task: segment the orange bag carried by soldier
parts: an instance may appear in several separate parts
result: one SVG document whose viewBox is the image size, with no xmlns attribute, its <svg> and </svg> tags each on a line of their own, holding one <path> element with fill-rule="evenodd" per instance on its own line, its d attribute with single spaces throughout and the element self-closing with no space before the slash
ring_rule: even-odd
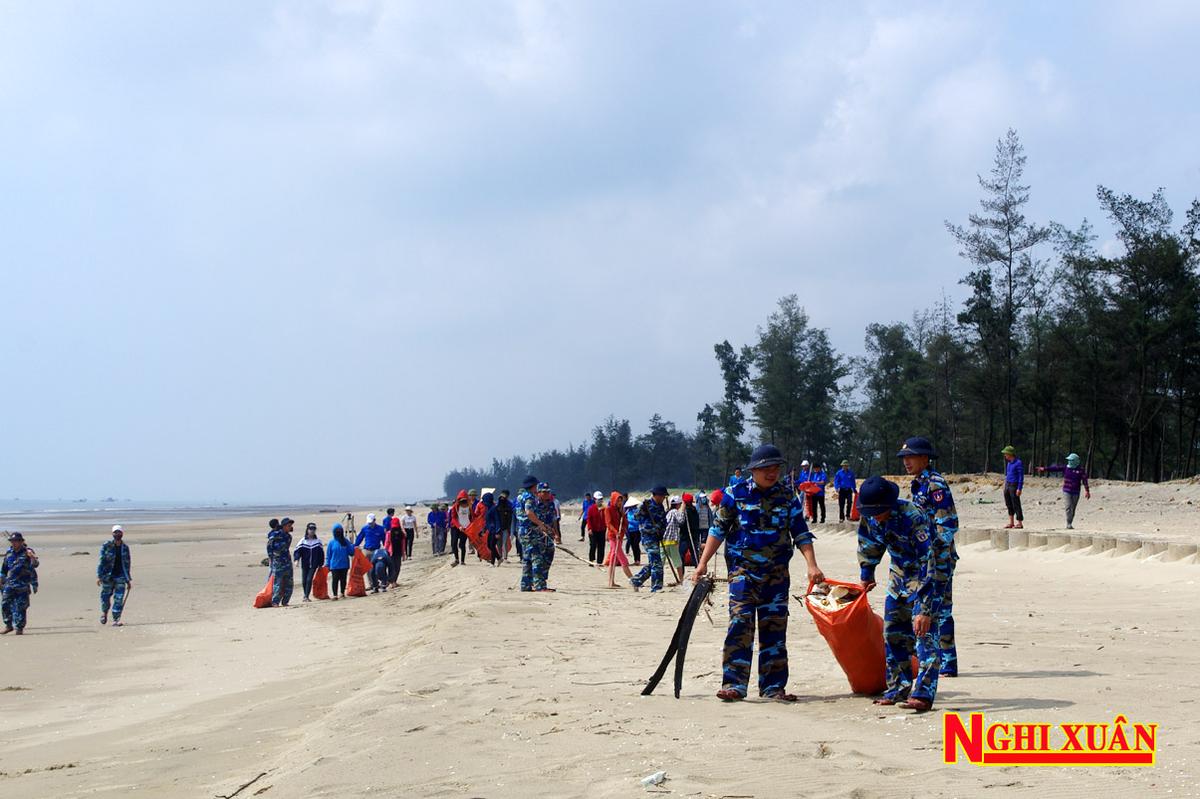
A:
<svg viewBox="0 0 1200 799">
<path fill-rule="evenodd" d="M 329 570 L 327 566 L 323 565 L 318 568 L 313 576 L 312 589 L 312 595 L 315 599 L 322 600 L 329 600 L 328 581 Z"/>
<path fill-rule="evenodd" d="M 850 522 L 856 522 L 860 520 L 859 501 L 859 497 L 856 491 L 854 496 L 854 500 L 849 518 Z"/>
<path fill-rule="evenodd" d="M 845 674 L 854 693 L 872 695 L 881 693 L 886 688 L 886 667 L 883 632 L 883 619 L 871 608 L 868 596 L 857 583 L 826 580 L 829 593 L 814 592 L 811 582 L 804 601 L 820 633 L 826 640 Z"/>
<path fill-rule="evenodd" d="M 346 596 L 357 597 L 362 597 L 367 595 L 364 578 L 371 571 L 371 563 L 359 547 L 354 547 L 348 579 L 348 585 L 346 591 Z"/>
<path fill-rule="evenodd" d="M 270 607 L 272 603 L 273 583 L 273 573 L 269 578 L 265 586 L 255 597 L 253 603 L 253 608 L 265 608 Z"/>
</svg>

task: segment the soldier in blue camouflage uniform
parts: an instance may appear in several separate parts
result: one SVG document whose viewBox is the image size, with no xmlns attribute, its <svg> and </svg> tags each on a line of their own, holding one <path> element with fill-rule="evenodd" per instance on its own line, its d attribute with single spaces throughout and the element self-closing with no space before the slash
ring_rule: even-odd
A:
<svg viewBox="0 0 1200 799">
<path fill-rule="evenodd" d="M 106 624 L 111 603 L 113 626 L 124 626 L 121 621 L 127 590 L 132 585 L 131 572 L 131 559 L 129 547 L 123 543 L 123 529 L 119 524 L 112 527 L 112 539 L 101 546 L 97 571 L 97 585 L 101 587 L 100 599 L 102 612 L 100 620 L 100 624 Z"/>
<path fill-rule="evenodd" d="M 554 559 L 556 543 L 560 536 L 559 515 L 554 496 L 548 483 L 541 482 L 536 487 L 537 497 L 531 509 L 527 511 L 527 515 L 534 524 L 527 542 L 533 550 L 531 557 L 532 571 L 532 590 L 536 592 L 552 592 L 556 590 L 547 586 L 549 571 Z"/>
<path fill-rule="evenodd" d="M 543 539 L 544 534 L 537 525 L 537 498 L 532 490 L 538 483 L 537 478 L 531 475 L 524 479 L 521 490 L 514 501 L 514 516 L 517 526 L 518 547 L 522 563 L 522 572 L 519 590 L 527 592 L 534 590 L 534 575 L 542 569 L 541 548 L 535 549 L 536 543 L 531 543 L 534 538 Z"/>
<path fill-rule="evenodd" d="M 784 459 L 778 448 L 764 444 L 753 451 L 749 465 L 750 477 L 726 487 L 693 579 L 706 574 L 708 563 L 724 541 L 729 557 L 729 600 L 730 622 L 724 647 L 722 688 L 716 695 L 724 701 L 739 701 L 747 695 L 756 625 L 759 645 L 758 685 L 761 696 L 780 701 L 796 702 L 796 696 L 785 691 L 789 675 L 786 641 L 790 579 L 789 564 L 795 548 L 800 550 L 806 562 L 809 581 L 824 582 L 824 576 L 816 561 L 812 536 L 805 523 L 803 508 L 787 480 L 780 480 Z"/>
<path fill-rule="evenodd" d="M 662 538 L 666 524 L 666 511 L 664 504 L 668 493 L 665 486 L 659 485 L 652 489 L 652 497 L 643 502 L 635 515 L 639 528 L 641 539 L 641 545 L 647 556 L 647 563 L 629 582 L 638 590 L 649 578 L 651 585 L 651 593 L 663 591 L 663 581 Z"/>
<path fill-rule="evenodd" d="M 884 627 L 887 685 L 883 697 L 874 701 L 878 704 L 903 706 L 921 712 L 929 710 L 935 701 L 940 665 L 940 649 L 932 630 L 950 573 L 950 545 L 935 531 L 927 513 L 915 504 L 899 498 L 899 486 L 880 477 L 872 477 L 862 484 L 859 495 L 861 519 L 858 532 L 858 554 L 861 586 L 867 592 L 875 587 L 875 571 L 885 552 L 891 556 L 885 611 Z M 917 677 L 913 680 L 910 662 L 914 649 L 919 663 Z"/>
<path fill-rule="evenodd" d="M 21 533 L 15 532 L 9 538 L 10 545 L 0 565 L 0 610 L 5 628 L 0 634 L 6 634 L 15 631 L 17 635 L 22 635 L 27 622 L 27 612 L 31 590 L 36 592 L 36 569 L 38 565 L 37 558 L 27 546 Z"/>
<path fill-rule="evenodd" d="M 941 653 L 940 676 L 955 677 L 959 673 L 954 628 L 952 595 L 953 575 L 959 557 L 954 540 L 958 530 L 958 518 L 952 493 L 944 477 L 937 471 L 930 468 L 930 459 L 938 457 L 930 441 L 921 437 L 914 437 L 907 440 L 897 455 L 902 459 L 906 473 L 914 477 L 911 487 L 912 501 L 923 509 L 934 524 L 936 533 L 948 544 L 950 551 L 949 578 L 946 582 L 939 615 L 936 620 L 935 633 L 938 639 Z"/>
<path fill-rule="evenodd" d="M 268 536 L 267 549 L 271 572 L 274 579 L 272 594 L 272 607 L 288 606 L 293 591 L 293 562 L 291 557 L 292 529 L 295 522 L 289 518 L 284 518 L 277 528 L 272 529 Z"/>
</svg>

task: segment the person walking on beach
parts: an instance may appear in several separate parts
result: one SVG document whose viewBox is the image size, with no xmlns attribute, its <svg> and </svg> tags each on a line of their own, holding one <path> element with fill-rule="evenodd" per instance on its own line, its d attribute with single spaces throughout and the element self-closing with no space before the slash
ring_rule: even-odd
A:
<svg viewBox="0 0 1200 799">
<path fill-rule="evenodd" d="M 958 668 L 952 598 L 953 578 L 958 558 L 955 540 L 958 530 L 958 518 L 952 493 L 946 480 L 940 473 L 930 468 L 930 459 L 938 457 L 930 441 L 922 437 L 914 437 L 907 440 L 897 455 L 903 462 L 905 472 L 914 478 L 911 485 L 912 502 L 922 509 L 931 520 L 934 534 L 938 535 L 949 549 L 946 578 L 939 611 L 934 621 L 933 631 L 940 650 L 940 676 L 957 677 Z"/>
<path fill-rule="evenodd" d="M 585 493 L 583 499 L 579 516 L 580 532 L 580 542 L 584 542 L 588 532 L 587 515 L 590 508 L 593 502 L 593 495 Z"/>
<path fill-rule="evenodd" d="M 941 661 L 941 650 L 933 632 L 946 584 L 951 572 L 950 546 L 933 528 L 933 524 L 926 512 L 912 502 L 899 498 L 899 486 L 877 476 L 864 481 L 859 494 L 861 519 L 858 530 L 858 557 L 860 565 L 860 585 L 867 593 L 876 586 L 875 571 L 886 552 L 891 560 L 885 604 L 884 631 L 886 670 L 886 690 L 874 704 L 902 706 L 920 712 L 930 711 L 935 700 Z M 918 674 L 913 679 L 911 661 L 914 651 L 918 661 Z"/>
<path fill-rule="evenodd" d="M 390 569 L 387 581 L 390 587 L 397 587 L 398 577 L 402 567 L 402 562 L 406 557 L 406 547 L 407 543 L 400 517 L 393 517 L 384 547 L 388 552 L 391 558 Z"/>
<path fill-rule="evenodd" d="M 790 581 L 789 562 L 798 548 L 807 563 L 807 577 L 811 583 L 824 582 L 824 575 L 817 563 L 812 538 L 804 519 L 802 506 L 791 485 L 781 478 L 785 460 L 778 448 L 764 443 L 753 450 L 748 466 L 751 478 L 728 487 L 723 493 L 717 513 L 717 523 L 711 529 L 693 579 L 706 575 L 709 562 L 724 542 L 729 558 L 729 606 L 730 620 L 723 651 L 722 689 L 716 695 L 724 701 L 742 701 L 748 692 L 756 624 L 759 646 L 758 679 L 759 695 L 776 701 L 795 702 L 798 697 L 786 691 L 789 669 L 786 641 Z"/>
<path fill-rule="evenodd" d="M 632 580 L 632 573 L 629 566 L 629 562 L 622 545 L 622 540 L 626 533 L 628 521 L 624 507 L 626 497 L 617 490 L 611 493 L 609 505 L 605 510 L 606 532 L 609 553 L 608 574 L 608 588 L 617 588 L 614 578 L 616 566 L 620 564 L 626 577 Z"/>
<path fill-rule="evenodd" d="M 426 520 L 430 528 L 432 542 L 431 547 L 433 556 L 443 556 L 445 552 L 448 520 L 444 505 L 434 504 Z"/>
<path fill-rule="evenodd" d="M 1066 518 L 1066 530 L 1074 529 L 1073 524 L 1082 488 L 1085 498 L 1090 499 L 1090 488 L 1087 473 L 1085 469 L 1080 468 L 1081 460 L 1077 453 L 1072 453 L 1067 456 L 1062 489 L 1064 495 Z"/>
<path fill-rule="evenodd" d="M 666 515 L 662 543 L 663 559 L 672 572 L 673 580 L 671 586 L 679 585 L 683 579 L 683 561 L 680 550 L 681 533 L 686 525 L 686 515 L 682 509 L 681 499 L 676 495 L 669 498 L 669 509 Z"/>
<path fill-rule="evenodd" d="M 326 548 L 326 563 L 331 573 L 332 593 L 331 599 L 337 600 L 339 596 L 345 598 L 348 573 L 354 548 L 350 541 L 346 538 L 343 526 L 339 523 L 334 525 L 332 529 L 332 536 Z"/>
<path fill-rule="evenodd" d="M 530 538 L 540 550 L 534 561 L 536 568 L 533 577 L 533 591 L 554 592 L 548 585 L 549 571 L 553 563 L 557 543 L 561 543 L 561 508 L 549 484 L 543 481 L 537 485 L 537 500 L 529 516 L 543 525 L 540 535 L 536 530 Z"/>
<path fill-rule="evenodd" d="M 548 484 L 538 482 L 534 476 L 528 475 L 523 482 L 523 490 L 517 497 L 515 510 L 522 551 L 522 572 L 519 589 L 524 592 L 554 590 L 547 587 L 549 565 L 546 556 L 546 549 L 554 547 L 553 507 Z M 536 494 L 530 491 L 536 487 Z"/>
<path fill-rule="evenodd" d="M 376 521 L 374 512 L 367 515 L 367 522 L 360 531 L 354 542 L 355 547 L 361 546 L 368 560 L 373 562 L 375 552 L 384 545 L 387 533 Z M 372 589 L 378 588 L 375 572 L 373 568 L 368 572 Z"/>
<path fill-rule="evenodd" d="M 131 558 L 129 548 L 123 541 L 123 528 L 120 524 L 112 526 L 111 539 L 101 546 L 97 569 L 97 586 L 101 586 L 100 599 L 101 614 L 100 621 L 102 625 L 107 624 L 110 607 L 112 611 L 113 627 L 124 626 L 121 620 L 128 589 L 132 586 L 131 571 Z"/>
<path fill-rule="evenodd" d="M 449 512 L 449 519 L 451 538 L 451 546 L 454 559 L 453 567 L 466 562 L 467 539 L 465 531 L 469 526 L 472 518 L 472 507 L 469 495 L 466 491 L 460 490 Z"/>
<path fill-rule="evenodd" d="M 291 553 L 292 533 L 294 521 L 286 517 L 268 534 L 267 551 L 271 573 L 273 578 L 272 598 L 271 607 L 288 606 L 292 595 L 294 574 Z"/>
<path fill-rule="evenodd" d="M 410 505 L 405 507 L 405 513 L 400 519 L 401 525 L 405 538 L 405 549 L 403 554 L 405 558 L 411 558 L 416 536 L 418 524 L 418 520 L 413 507 Z"/>
<path fill-rule="evenodd" d="M 666 486 L 658 485 L 652 489 L 651 498 L 644 501 L 638 509 L 636 517 L 641 537 L 641 542 L 647 556 L 647 564 L 631 580 L 631 584 L 638 590 L 648 579 L 651 584 L 651 593 L 663 591 L 662 537 L 665 531 L 666 521 L 666 510 L 664 506 L 667 496 Z"/>
<path fill-rule="evenodd" d="M 391 507 L 387 508 L 385 517 L 381 526 L 382 526 L 385 531 L 390 531 L 392 527 L 391 522 L 396 516 L 395 508 Z"/>
<path fill-rule="evenodd" d="M 697 564 L 699 561 L 699 553 L 702 551 L 713 523 L 713 512 L 707 496 L 702 491 L 697 498 L 696 510 L 697 518 Z"/>
<path fill-rule="evenodd" d="M 1023 513 L 1021 499 L 1024 477 L 1024 463 L 1015 455 L 1015 448 L 1011 445 L 1006 445 L 1001 452 L 1006 462 L 1004 497 L 1009 517 L 1009 522 L 1004 529 L 1023 529 Z"/>
<path fill-rule="evenodd" d="M 607 517 L 603 503 L 603 494 L 597 490 L 592 497 L 592 502 L 585 520 L 589 538 L 589 552 L 588 557 L 589 565 L 601 566 L 604 564 L 605 548 L 607 537 Z"/>
<path fill-rule="evenodd" d="M 843 460 L 839 470 L 834 474 L 833 485 L 838 494 L 839 521 L 845 521 L 851 518 L 853 511 L 854 497 L 857 492 L 857 483 L 855 474 L 850 468 L 849 460 Z"/>
<path fill-rule="evenodd" d="M 514 513 L 509 491 L 507 488 L 500 491 L 496 504 L 496 510 L 500 526 L 500 554 L 502 562 L 507 562 L 512 542 L 512 530 Z"/>
<path fill-rule="evenodd" d="M 317 536 L 317 524 L 311 522 L 306 525 L 304 537 L 293 552 L 293 561 L 301 564 L 302 580 L 303 602 L 309 602 L 314 578 L 317 571 L 325 562 L 324 546 Z"/>
<path fill-rule="evenodd" d="M 817 466 L 812 469 L 809 480 L 816 485 L 817 489 L 812 498 L 812 514 L 814 523 L 824 524 L 826 519 L 826 510 L 825 495 L 828 478 L 826 469 L 822 466 Z"/>
<path fill-rule="evenodd" d="M 23 635 L 27 622 L 27 616 L 31 593 L 37 593 L 37 579 L 36 570 L 39 564 L 37 557 L 27 545 L 21 532 L 14 532 L 9 537 L 9 546 L 0 565 L 0 615 L 3 621 L 4 627 L 0 634 L 7 634 L 15 631 L 15 635 Z"/>
<path fill-rule="evenodd" d="M 626 548 L 633 556 L 633 565 L 641 566 L 641 543 L 640 524 L 637 517 L 637 512 L 641 502 L 631 497 L 625 503 L 624 507 L 627 523 L 627 531 Z"/>
</svg>

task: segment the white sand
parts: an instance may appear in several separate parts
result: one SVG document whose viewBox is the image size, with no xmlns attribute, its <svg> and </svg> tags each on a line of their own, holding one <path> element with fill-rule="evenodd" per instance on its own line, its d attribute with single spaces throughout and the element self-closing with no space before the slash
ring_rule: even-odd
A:
<svg viewBox="0 0 1200 799">
<path fill-rule="evenodd" d="M 1160 724 L 1158 765 L 1153 768 L 985 768 L 941 763 L 941 715 L 878 708 L 848 692 L 845 680 L 802 606 L 793 602 L 789 640 L 792 690 L 803 697 L 795 707 L 751 701 L 729 706 L 716 701 L 726 606 L 720 585 L 712 628 L 702 616 L 693 635 L 682 700 L 672 698 L 668 678 L 652 698 L 638 692 L 664 651 L 685 595 L 604 590 L 602 574 L 560 554 L 551 574 L 558 595 L 518 593 L 516 561 L 497 569 L 475 562 L 457 569 L 429 556 L 425 534 L 417 541 L 417 559 L 403 566 L 400 590 L 356 600 L 299 605 L 286 610 L 253 610 L 249 603 L 265 580 L 262 519 L 128 530 L 135 581 L 123 630 L 99 626 L 93 568 L 106 531 L 42 536 L 32 542 L 42 556 L 41 593 L 34 597 L 27 636 L 0 638 L 0 689 L 0 706 L 5 746 L 0 749 L 0 797 L 209 797 L 228 794 L 265 771 L 240 797 L 338 797 L 367 794 L 392 797 L 626 797 L 658 792 L 684 797 L 897 796 L 1196 796 L 1200 757 L 1197 681 L 1200 635 L 1194 625 L 1200 566 L 1147 553 L 1054 549 L 996 551 L 986 542 L 963 545 L 955 589 L 962 677 L 942 680 L 937 710 L 983 711 L 994 721 L 1108 722 L 1119 713 Z M 1196 486 L 1109 486 L 1095 487 L 1077 527 L 1184 536 L 1196 517 L 1183 501 L 1147 511 L 1146 519 L 1121 509 L 1136 491 L 1196 497 Z M 817 528 L 819 561 L 830 577 L 855 578 L 853 531 Z M 959 501 L 969 527 L 1004 524 L 1003 507 Z M 1036 506 L 1044 490 L 1032 485 L 1026 503 L 1030 527 L 1046 524 L 1053 505 Z M 649 792 L 637 781 L 660 768 L 670 779 Z M 568 534 L 566 544 L 585 556 L 585 548 Z"/>
</svg>

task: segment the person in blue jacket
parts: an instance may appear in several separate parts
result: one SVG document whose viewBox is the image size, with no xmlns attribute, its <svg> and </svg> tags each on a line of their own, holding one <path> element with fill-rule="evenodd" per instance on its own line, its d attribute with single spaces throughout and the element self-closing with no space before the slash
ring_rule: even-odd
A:
<svg viewBox="0 0 1200 799">
<path fill-rule="evenodd" d="M 828 477 L 826 469 L 822 466 L 813 468 L 810 474 L 810 480 L 818 486 L 818 490 L 813 496 L 812 514 L 814 523 L 825 523 L 826 515 L 825 490 L 828 483 Z"/>
<path fill-rule="evenodd" d="M 326 547 L 325 559 L 332 577 L 332 594 L 331 599 L 337 600 L 340 595 L 344 599 L 347 585 L 347 579 L 354 547 L 346 537 L 343 526 L 336 523 L 332 529 L 332 537 Z"/>
<path fill-rule="evenodd" d="M 482 495 L 481 501 L 486 508 L 484 524 L 488 548 L 491 554 L 490 563 L 494 566 L 500 565 L 501 533 L 501 517 L 496 503 L 490 491 Z"/>
<path fill-rule="evenodd" d="M 367 523 L 360 531 L 354 543 L 356 547 L 361 546 L 368 560 L 373 560 L 376 551 L 383 546 L 386 539 L 386 532 L 383 527 L 376 523 L 376 515 L 372 513 L 367 515 Z M 374 568 L 369 574 L 372 589 L 378 589 Z"/>
<path fill-rule="evenodd" d="M 839 514 L 839 521 L 845 521 L 851 518 L 853 510 L 854 498 L 857 491 L 857 483 L 855 474 L 850 468 L 849 460 L 842 460 L 840 469 L 835 473 L 833 480 L 833 487 L 838 492 Z"/>
<path fill-rule="evenodd" d="M 1011 445 L 1006 445 L 1001 452 L 1006 462 L 1004 497 L 1008 512 L 1009 522 L 1005 528 L 1023 529 L 1023 511 L 1021 501 L 1021 495 L 1023 490 L 1024 472 L 1023 462 L 1016 455 L 1015 448 Z"/>
<path fill-rule="evenodd" d="M 371 571 L 372 593 L 382 592 L 386 593 L 393 566 L 392 558 L 385 547 L 380 546 L 374 553 L 371 559 Z"/>
</svg>

